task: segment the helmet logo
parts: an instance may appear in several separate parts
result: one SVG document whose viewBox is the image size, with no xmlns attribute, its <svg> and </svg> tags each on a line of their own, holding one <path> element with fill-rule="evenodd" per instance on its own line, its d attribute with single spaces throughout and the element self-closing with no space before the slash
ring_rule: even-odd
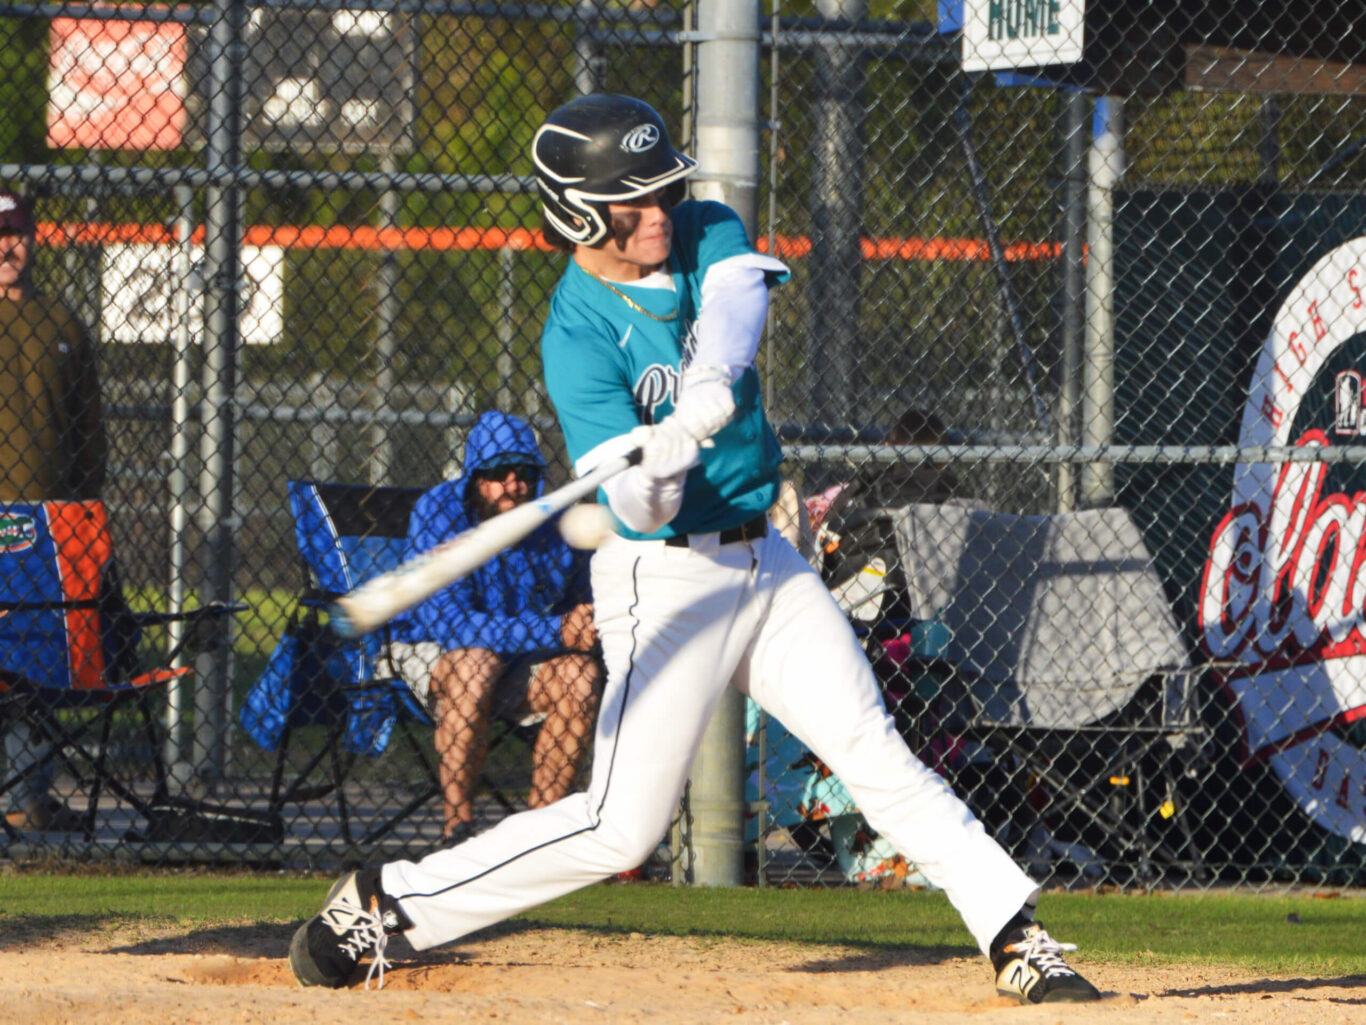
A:
<svg viewBox="0 0 1366 1025">
<path fill-rule="evenodd" d="M 660 132 L 656 125 L 649 123 L 644 123 L 632 129 L 624 135 L 620 144 L 621 149 L 629 153 L 642 153 L 654 147 L 660 138 Z"/>
</svg>

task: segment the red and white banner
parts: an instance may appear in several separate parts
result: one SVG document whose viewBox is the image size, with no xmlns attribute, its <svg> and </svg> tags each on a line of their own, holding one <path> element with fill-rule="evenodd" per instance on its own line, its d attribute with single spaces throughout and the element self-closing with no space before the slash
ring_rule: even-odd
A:
<svg viewBox="0 0 1366 1025">
<path fill-rule="evenodd" d="M 1246 664 L 1225 677 L 1243 715 L 1248 758 L 1267 758 L 1305 812 L 1326 828 L 1359 842 L 1366 841 L 1366 754 L 1335 730 L 1366 715 L 1366 492 L 1334 478 L 1360 476 L 1356 466 L 1339 470 L 1324 462 L 1239 464 L 1235 473 L 1232 506 L 1212 534 L 1199 598 L 1198 619 L 1204 649 L 1215 659 Z M 1366 428 L 1360 373 L 1342 364 L 1356 354 L 1366 330 L 1366 239 L 1355 239 L 1326 254 L 1301 278 L 1279 310 L 1258 362 L 1239 431 L 1241 446 L 1332 446 L 1334 438 L 1361 445 Z"/>
<path fill-rule="evenodd" d="M 180 24 L 156 22 L 126 22 L 91 19 L 54 18 L 51 25 L 47 143 L 54 148 L 123 149 L 140 150 L 176 148 L 181 145 L 186 119 L 184 70 L 187 48 L 185 28 Z"/>
</svg>

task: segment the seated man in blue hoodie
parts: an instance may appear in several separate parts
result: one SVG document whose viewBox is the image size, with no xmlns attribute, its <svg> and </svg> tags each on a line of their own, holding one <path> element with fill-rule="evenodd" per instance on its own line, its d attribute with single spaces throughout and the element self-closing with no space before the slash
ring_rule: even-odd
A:
<svg viewBox="0 0 1366 1025">
<path fill-rule="evenodd" d="M 551 521 L 477 570 L 414 608 L 396 622 L 395 661 L 405 680 L 432 711 L 445 807 L 445 837 L 456 843 L 472 833 L 474 791 L 484 762 L 491 718 L 543 717 L 534 747 L 530 806 L 538 807 L 555 802 L 569 792 L 595 724 L 600 676 L 586 558 L 568 547 Z M 531 428 L 515 416 L 492 410 L 479 417 L 467 440 L 461 477 L 435 485 L 417 501 L 410 520 L 406 558 L 412 558 L 451 537 L 542 494 L 544 463 Z"/>
</svg>

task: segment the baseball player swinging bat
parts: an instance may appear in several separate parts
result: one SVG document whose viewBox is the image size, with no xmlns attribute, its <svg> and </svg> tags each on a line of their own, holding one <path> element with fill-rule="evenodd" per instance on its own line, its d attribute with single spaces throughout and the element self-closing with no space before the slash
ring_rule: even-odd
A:
<svg viewBox="0 0 1366 1025">
<path fill-rule="evenodd" d="M 641 459 L 642 449 L 638 448 L 622 456 L 607 461 L 589 473 L 535 500 L 485 521 L 421 555 L 365 583 L 338 599 L 329 609 L 331 629 L 343 637 L 351 638 L 366 634 L 468 574 L 597 488 Z"/>
</svg>

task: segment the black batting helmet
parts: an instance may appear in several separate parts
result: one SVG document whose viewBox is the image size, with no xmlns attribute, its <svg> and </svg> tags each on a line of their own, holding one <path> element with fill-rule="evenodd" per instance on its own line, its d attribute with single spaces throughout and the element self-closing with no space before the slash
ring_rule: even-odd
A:
<svg viewBox="0 0 1366 1025">
<path fill-rule="evenodd" d="M 673 148 L 661 116 L 647 103 L 622 95 L 598 94 L 581 97 L 552 111 L 532 140 L 532 156 L 546 223 L 572 243 L 594 245 L 607 234 L 606 204 L 630 199 L 676 184 L 677 195 L 670 199 L 681 198 L 681 181 L 696 168 L 696 162 Z"/>
</svg>

